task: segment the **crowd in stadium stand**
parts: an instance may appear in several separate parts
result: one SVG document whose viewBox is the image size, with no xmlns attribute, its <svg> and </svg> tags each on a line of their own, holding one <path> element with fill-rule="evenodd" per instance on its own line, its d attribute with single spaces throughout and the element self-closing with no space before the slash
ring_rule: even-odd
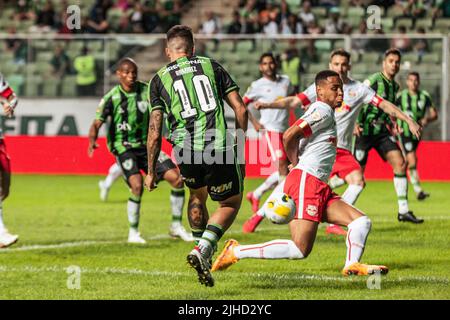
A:
<svg viewBox="0 0 450 320">
<path fill-rule="evenodd" d="M 58 1 L 46 0 L 42 1 L 24 0 L 16 1 L 4 0 L 0 0 L 0 9 L 11 7 L 15 9 L 9 18 L 13 21 L 19 22 L 28 21 L 34 22 L 27 31 L 32 32 L 84 33 L 90 33 L 99 34 L 111 32 L 124 33 L 162 33 L 167 31 L 172 26 L 180 23 L 181 14 L 189 4 L 190 0 L 145 0 L 141 1 L 137 0 L 96 0 L 87 12 L 89 14 L 81 16 L 81 29 L 70 30 L 67 26 L 66 21 L 69 15 L 66 11 L 71 2 L 66 0 Z"/>
</svg>

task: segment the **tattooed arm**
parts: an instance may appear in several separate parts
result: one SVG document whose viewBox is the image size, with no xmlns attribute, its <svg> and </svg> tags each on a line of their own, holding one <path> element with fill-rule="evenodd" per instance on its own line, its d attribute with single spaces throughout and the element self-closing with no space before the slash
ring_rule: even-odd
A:
<svg viewBox="0 0 450 320">
<path fill-rule="evenodd" d="M 150 115 L 148 136 L 147 141 L 148 168 L 148 173 L 144 183 L 146 188 L 150 191 L 154 190 L 156 187 L 156 166 L 158 158 L 161 148 L 162 135 L 161 134 L 162 130 L 163 118 L 163 110 L 154 110 Z"/>
</svg>

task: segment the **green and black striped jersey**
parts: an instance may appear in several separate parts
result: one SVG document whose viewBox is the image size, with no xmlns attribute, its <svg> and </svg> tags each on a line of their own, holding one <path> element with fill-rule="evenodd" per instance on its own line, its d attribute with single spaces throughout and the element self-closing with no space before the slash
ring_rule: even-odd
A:
<svg viewBox="0 0 450 320">
<path fill-rule="evenodd" d="M 365 136 L 375 135 L 388 132 L 386 125 L 390 122 L 389 116 L 380 109 L 372 105 L 368 104 L 362 108 L 358 118 L 358 123 L 363 130 L 362 134 Z M 394 80 L 387 79 L 381 71 L 370 76 L 364 83 L 369 86 L 382 98 L 394 104 L 396 100 L 396 96 L 399 89 L 399 84 Z"/>
<path fill-rule="evenodd" d="M 149 96 L 152 111 L 160 109 L 167 114 L 166 122 L 169 132 L 169 137 L 173 145 L 192 151 L 202 151 L 208 146 L 212 147 L 219 152 L 230 148 L 234 142 L 227 138 L 227 126 L 225 117 L 223 100 L 229 92 L 240 90 L 231 77 L 221 65 L 210 58 L 198 56 L 191 57 L 182 57 L 160 69 L 151 81 L 149 88 Z"/>
<path fill-rule="evenodd" d="M 412 119 L 418 122 L 425 117 L 428 108 L 433 106 L 431 98 L 427 91 L 423 90 L 419 90 L 416 95 L 411 95 L 407 89 L 404 89 L 398 96 L 396 101 L 396 105 L 405 113 L 409 115 Z M 414 135 L 412 135 L 406 122 L 397 119 L 399 125 L 403 130 L 402 135 L 416 139 Z"/>
<path fill-rule="evenodd" d="M 116 86 L 105 95 L 101 101 L 96 113 L 96 119 L 100 120 L 104 122 L 110 118 L 109 128 L 107 136 L 108 146 L 109 150 L 116 154 L 121 154 L 129 149 L 136 148 L 146 147 L 149 121 L 148 84 L 138 81 L 136 84 L 136 91 L 127 93 L 120 85 Z"/>
</svg>

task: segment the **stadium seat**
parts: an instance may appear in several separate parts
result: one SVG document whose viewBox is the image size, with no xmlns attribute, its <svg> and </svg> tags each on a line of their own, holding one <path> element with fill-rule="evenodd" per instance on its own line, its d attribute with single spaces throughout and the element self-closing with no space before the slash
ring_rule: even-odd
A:
<svg viewBox="0 0 450 320">
<path fill-rule="evenodd" d="M 419 57 L 417 53 L 406 53 L 402 55 L 402 61 L 409 61 L 411 63 L 418 63 L 419 59 Z"/>
<path fill-rule="evenodd" d="M 392 17 L 386 17 L 381 19 L 381 25 L 383 30 L 387 32 L 389 32 L 393 29 L 394 25 L 394 21 L 393 21 Z"/>
<path fill-rule="evenodd" d="M 237 47 L 236 47 L 238 51 L 246 51 L 248 52 L 252 50 L 253 48 L 253 44 L 251 40 L 241 40 L 237 42 Z"/>
<path fill-rule="evenodd" d="M 308 68 L 308 72 L 312 74 L 316 74 L 321 71 L 328 68 L 327 65 L 328 64 L 322 63 L 318 64 L 310 64 Z"/>
<path fill-rule="evenodd" d="M 406 27 L 407 31 L 408 31 L 412 28 L 413 24 L 413 20 L 410 18 L 407 17 L 397 18 L 395 25 L 398 29 L 399 26 L 403 26 Z"/>
<path fill-rule="evenodd" d="M 427 64 L 437 64 L 441 63 L 440 54 L 439 52 L 431 52 L 433 53 L 428 53 L 423 56 L 422 59 L 422 63 Z"/>
<path fill-rule="evenodd" d="M 315 15 L 318 20 L 322 20 L 321 19 L 326 17 L 327 15 L 327 9 L 324 7 L 312 7 L 311 10 L 314 15 Z"/>
<path fill-rule="evenodd" d="M 319 51 L 328 51 L 328 52 L 332 50 L 332 45 L 331 40 L 316 40 L 314 43 L 315 48 Z"/>
<path fill-rule="evenodd" d="M 378 63 L 380 57 L 379 53 L 375 52 L 367 52 L 361 55 L 361 60 L 363 63 L 374 64 Z"/>
<path fill-rule="evenodd" d="M 103 50 L 103 41 L 101 40 L 89 40 L 87 43 L 87 47 L 88 47 L 91 53 L 99 52 Z"/>
<path fill-rule="evenodd" d="M 435 19 L 434 28 L 435 30 L 439 30 L 440 32 L 444 34 L 448 34 L 450 29 L 450 19 L 441 18 L 436 20 Z"/>
<path fill-rule="evenodd" d="M 356 18 L 359 20 L 363 17 L 364 17 L 366 13 L 364 9 L 365 8 L 359 7 L 349 7 L 347 11 L 347 17 L 350 18 Z"/>
<path fill-rule="evenodd" d="M 30 76 L 31 77 L 27 77 L 25 81 L 25 92 L 26 96 L 31 97 L 36 97 L 38 96 L 39 86 L 42 82 L 42 80 L 40 77 Z"/>
<path fill-rule="evenodd" d="M 415 24 L 415 28 L 416 30 L 419 28 L 424 28 L 425 30 L 426 31 L 432 28 L 433 24 L 433 23 L 432 19 L 426 18 L 420 18 L 422 19 L 418 19 Z"/>
<path fill-rule="evenodd" d="M 49 51 L 42 51 L 37 54 L 37 59 L 35 59 L 39 62 L 50 62 L 53 57 L 53 52 Z"/>
<path fill-rule="evenodd" d="M 67 76 L 63 79 L 62 86 L 62 93 L 61 93 L 63 97 L 73 97 L 77 96 L 77 90 L 76 81 L 76 77 L 74 76 Z"/>
<path fill-rule="evenodd" d="M 44 83 L 43 84 L 43 96 L 48 97 L 54 97 L 58 95 L 58 88 L 60 84 L 60 81 L 55 79 L 46 79 Z"/>
<path fill-rule="evenodd" d="M 442 52 L 442 41 L 440 40 L 435 40 L 437 41 L 433 41 L 431 45 L 432 50 L 430 50 L 434 53 L 438 53 L 441 54 Z"/>
</svg>

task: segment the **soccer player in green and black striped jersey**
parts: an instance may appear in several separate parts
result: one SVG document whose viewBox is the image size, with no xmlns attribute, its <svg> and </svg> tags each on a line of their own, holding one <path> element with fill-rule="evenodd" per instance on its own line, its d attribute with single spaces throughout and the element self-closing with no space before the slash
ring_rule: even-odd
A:
<svg viewBox="0 0 450 320">
<path fill-rule="evenodd" d="M 149 120 L 148 85 L 137 80 L 137 66 L 133 60 L 126 58 L 120 61 L 116 74 L 120 83 L 107 93 L 102 100 L 97 110 L 96 117 L 89 131 L 89 156 L 93 155 L 94 149 L 98 146 L 96 142 L 99 130 L 105 121 L 110 120 L 109 128 L 107 137 L 108 147 L 115 157 L 131 190 L 127 208 L 129 222 L 130 226 L 128 242 L 133 243 L 146 243 L 138 231 L 141 197 L 143 190 L 143 180 L 140 171 L 148 172 L 146 146 Z M 193 241 L 192 235 L 186 232 L 181 223 L 182 212 L 184 203 L 184 185 L 178 169 L 166 154 L 161 153 L 158 159 L 156 172 L 158 181 L 164 179 L 172 185 L 172 190 L 170 200 L 172 208 L 172 224 L 169 232 L 171 236 L 181 238 L 186 241 Z"/>
<path fill-rule="evenodd" d="M 406 221 L 414 223 L 422 223 L 423 219 L 417 219 L 409 209 L 408 202 L 408 183 L 406 173 L 406 162 L 397 143 L 395 138 L 388 128 L 393 124 L 389 118 L 395 115 L 391 114 L 386 115 L 383 111 L 371 105 L 366 105 L 360 113 L 357 126 L 355 132 L 357 136 L 355 141 L 354 152 L 355 157 L 359 162 L 363 170 L 367 162 L 368 154 L 371 149 L 375 148 L 380 156 L 392 166 L 394 174 L 394 186 L 397 194 L 399 210 L 398 217 L 398 221 Z M 383 66 L 383 70 L 370 76 L 364 83 L 372 88 L 379 96 L 388 101 L 395 104 L 397 93 L 399 89 L 399 85 L 394 79 L 400 69 L 401 55 L 399 50 L 393 48 L 386 51 L 384 55 Z"/>
<path fill-rule="evenodd" d="M 399 108 L 405 113 L 406 113 L 417 122 L 424 127 L 429 123 L 436 120 L 438 116 L 436 109 L 433 105 L 431 98 L 428 92 L 424 90 L 420 90 L 420 75 L 416 72 L 410 72 L 408 75 L 406 80 L 407 88 L 398 95 L 396 103 Z M 429 194 L 424 192 L 420 184 L 419 178 L 416 167 L 417 160 L 416 151 L 420 140 L 412 134 L 408 126 L 402 121 L 398 119 L 398 124 L 401 128 L 400 141 L 405 152 L 409 175 L 410 182 L 412 184 L 418 200 L 423 200 L 429 196 Z"/>
<path fill-rule="evenodd" d="M 167 121 L 178 164 L 186 184 L 190 190 L 190 198 L 188 208 L 188 214 L 193 234 L 197 239 L 195 248 L 187 256 L 188 263 L 197 271 L 200 283 L 209 286 L 214 286 L 214 280 L 211 275 L 211 259 L 217 247 L 217 243 L 225 231 L 230 227 L 238 212 L 242 199 L 244 171 L 243 166 L 237 159 L 235 139 L 231 137 L 226 125 L 223 99 L 227 102 L 235 113 L 238 132 L 246 134 L 248 117 L 246 107 L 239 94 L 239 88 L 222 66 L 212 59 L 194 55 L 194 41 L 192 31 L 189 27 L 177 25 L 171 28 L 167 33 L 167 45 L 166 52 L 171 62 L 159 70 L 150 83 L 151 115 L 148 142 L 149 173 L 145 181 L 146 188 L 151 192 L 154 188 L 156 160 L 161 147 L 161 133 L 163 114 L 167 114 Z M 209 194 L 212 200 L 219 202 L 219 208 L 208 218 L 208 211 L 205 204 Z"/>
</svg>

